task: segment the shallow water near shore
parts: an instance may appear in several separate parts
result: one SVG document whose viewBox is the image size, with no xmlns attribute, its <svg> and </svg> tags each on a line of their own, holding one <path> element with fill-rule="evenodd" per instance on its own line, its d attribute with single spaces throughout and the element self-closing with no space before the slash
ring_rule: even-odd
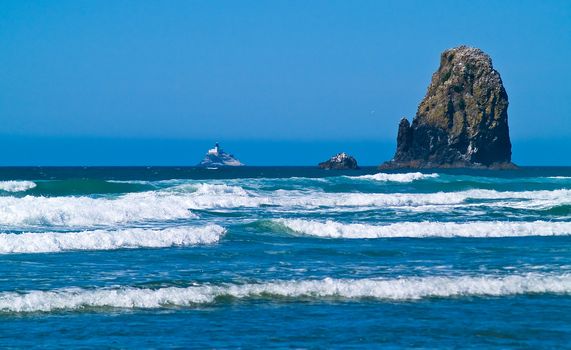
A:
<svg viewBox="0 0 571 350">
<path fill-rule="evenodd" d="M 516 171 L 448 170 L 381 172 L 372 167 L 353 171 L 326 171 L 305 167 L 248 167 L 211 170 L 179 167 L 150 167 L 28 168 L 0 168 L 0 347 L 93 347 L 285 347 L 316 348 L 350 346 L 404 348 L 416 347 L 427 348 L 552 348 L 571 343 L 571 177 L 571 167 L 526 167 Z"/>
</svg>

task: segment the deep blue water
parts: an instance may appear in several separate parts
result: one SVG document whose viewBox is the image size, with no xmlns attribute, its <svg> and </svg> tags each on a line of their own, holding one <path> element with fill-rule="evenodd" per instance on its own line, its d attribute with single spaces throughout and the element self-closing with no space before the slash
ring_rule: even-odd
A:
<svg viewBox="0 0 571 350">
<path fill-rule="evenodd" d="M 343 172 L 325 171 L 312 168 L 237 168 L 213 170 L 193 168 L 35 168 L 0 168 L 0 347 L 73 347 L 320 348 L 353 347 L 380 348 L 565 348 L 571 340 L 571 168 L 525 168 L 515 171 L 456 170 L 395 173 L 380 173 L 374 168 Z"/>
</svg>

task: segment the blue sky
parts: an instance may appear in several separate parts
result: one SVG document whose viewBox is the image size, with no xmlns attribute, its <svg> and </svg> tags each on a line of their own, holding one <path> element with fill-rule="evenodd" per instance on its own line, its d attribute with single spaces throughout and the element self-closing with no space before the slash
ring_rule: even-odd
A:
<svg viewBox="0 0 571 350">
<path fill-rule="evenodd" d="M 397 123 L 402 116 L 413 117 L 444 49 L 463 44 L 477 46 L 490 54 L 504 81 L 510 100 L 509 111 L 514 160 L 521 164 L 571 165 L 571 1 L 137 1 L 0 1 L 0 146 L 11 151 L 1 153 L 0 165 L 196 164 L 213 141 L 219 141 L 249 165 L 314 164 L 341 150 L 352 152 L 362 164 L 380 164 L 394 153 Z"/>
</svg>

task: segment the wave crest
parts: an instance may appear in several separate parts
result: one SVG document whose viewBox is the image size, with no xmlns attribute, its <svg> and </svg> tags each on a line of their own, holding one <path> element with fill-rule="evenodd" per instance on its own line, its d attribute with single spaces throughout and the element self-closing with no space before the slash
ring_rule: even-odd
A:
<svg viewBox="0 0 571 350">
<path fill-rule="evenodd" d="M 12 180 L 14 181 L 0 181 L 0 191 L 11 192 L 21 192 L 29 190 L 34 188 L 37 186 L 35 182 L 29 181 L 18 181 Z"/>
<path fill-rule="evenodd" d="M 329 193 L 301 190 L 249 191 L 237 186 L 215 185 L 201 186 L 193 185 L 193 192 L 181 192 L 165 190 L 131 193 L 117 197 L 44 197 L 26 196 L 21 198 L 0 196 L 0 224 L 9 225 L 60 225 L 78 227 L 97 225 L 111 225 L 119 223 L 182 219 L 196 217 L 189 211 L 195 209 L 201 210 L 237 208 L 249 208 L 266 206 L 302 210 L 326 209 L 331 210 L 353 210 L 357 208 L 393 208 L 407 210 L 430 211 L 447 210 L 452 206 L 476 206 L 505 207 L 519 209 L 546 209 L 571 203 L 571 190 L 508 192 L 502 192 L 491 190 L 472 190 L 457 192 L 417 193 Z"/>
<path fill-rule="evenodd" d="M 417 193 L 327 193 L 316 191 L 286 190 L 276 190 L 269 193 L 248 191 L 235 189 L 230 185 L 230 189 L 202 190 L 189 194 L 185 201 L 191 209 L 227 208 L 268 206 L 293 207 L 311 209 L 319 208 L 376 207 L 416 207 L 432 205 L 466 205 L 468 200 L 491 201 L 503 200 L 500 202 L 487 202 L 486 205 L 497 205 L 515 208 L 544 208 L 567 203 L 571 203 L 571 190 L 549 190 L 514 192 L 503 192 L 492 190 L 471 190 L 456 192 Z M 479 203 L 470 203 L 471 206 Z"/>
<path fill-rule="evenodd" d="M 497 297 L 527 294 L 571 294 L 571 274 L 555 275 L 528 274 L 499 277 L 485 276 L 436 277 L 388 279 L 337 279 L 327 278 L 320 280 L 276 281 L 250 284 L 202 285 L 184 288 L 174 287 L 155 289 L 142 289 L 130 287 L 90 290 L 86 289 L 72 288 L 49 291 L 9 292 L 0 293 L 0 313 L 47 312 L 58 310 L 79 310 L 93 308 L 157 308 L 212 303 L 221 297 L 239 298 L 302 298 L 321 299 L 325 298 L 348 299 L 361 299 L 365 298 L 383 300 L 412 301 L 425 298 L 476 297 Z"/>
<path fill-rule="evenodd" d="M 361 224 L 344 224 L 332 221 L 321 222 L 297 219 L 279 219 L 275 222 L 297 233 L 328 238 L 395 238 L 399 237 L 408 238 L 437 237 L 466 237 L 481 238 L 504 237 L 547 236 L 571 235 L 571 222 L 549 222 L 545 221 L 525 222 L 507 222 L 495 221 L 487 222 L 483 221 L 462 223 L 444 222 L 401 222 L 382 226 Z"/>
<path fill-rule="evenodd" d="M 439 176 L 437 173 L 425 174 L 418 172 L 412 173 L 379 173 L 370 175 L 366 175 L 351 177 L 349 178 L 358 179 L 373 180 L 377 181 L 390 182 L 397 182 L 406 183 L 424 179 L 435 178 Z"/>
<path fill-rule="evenodd" d="M 176 227 L 158 230 L 135 228 L 113 231 L 100 230 L 76 232 L 53 232 L 10 234 L 0 234 L 0 254 L 21 253 L 41 253 L 58 252 L 74 250 L 109 250 L 129 248 L 161 248 L 175 246 L 184 246 L 200 244 L 210 244 L 218 242 L 221 236 L 225 233 L 225 229 L 217 225 L 208 225 L 203 227 Z"/>
<path fill-rule="evenodd" d="M 8 197 L 0 197 L 0 224 L 15 225 L 80 226 L 104 225 L 151 220 L 168 220 L 194 217 L 187 207 L 171 197 L 162 195 L 156 192 L 145 192 L 125 195 L 117 198 L 67 197 L 44 197 L 26 196 L 22 198 Z"/>
</svg>

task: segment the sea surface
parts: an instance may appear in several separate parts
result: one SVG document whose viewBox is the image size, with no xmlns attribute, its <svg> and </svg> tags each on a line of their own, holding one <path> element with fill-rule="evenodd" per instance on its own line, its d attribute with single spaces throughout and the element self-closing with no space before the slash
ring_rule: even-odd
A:
<svg viewBox="0 0 571 350">
<path fill-rule="evenodd" d="M 305 167 L 282 167 L 214 169 L 155 167 L 24 168 L 0 168 L 0 347 L 166 348 L 478 348 L 563 348 L 571 346 L 571 168 L 523 168 L 517 171 L 437 170 L 387 173 L 371 167 L 355 171 L 327 171 Z"/>
</svg>

